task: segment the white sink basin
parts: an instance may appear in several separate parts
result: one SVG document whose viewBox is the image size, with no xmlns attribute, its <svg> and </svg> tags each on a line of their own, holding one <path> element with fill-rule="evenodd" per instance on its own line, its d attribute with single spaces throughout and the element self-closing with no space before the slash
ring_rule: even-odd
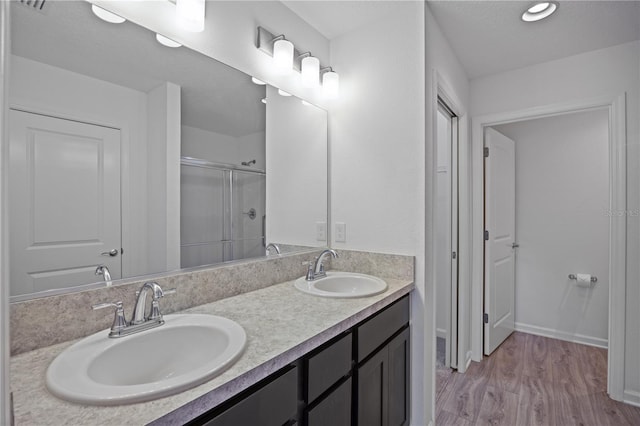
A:
<svg viewBox="0 0 640 426">
<path fill-rule="evenodd" d="M 323 278 L 319 278 L 313 281 L 306 281 L 305 276 L 296 280 L 294 286 L 299 290 L 303 292 L 322 297 L 337 298 L 355 298 L 371 296 L 386 291 L 387 286 L 386 282 L 376 277 L 363 274 L 343 272 L 327 272 L 327 276 Z"/>
<path fill-rule="evenodd" d="M 240 357 L 246 344 L 246 334 L 243 328 L 234 321 L 217 316 L 192 314 L 188 315 L 165 315 L 165 324 L 150 330 L 119 338 L 107 338 L 109 329 L 89 336 L 66 349 L 49 366 L 46 376 L 46 385 L 50 392 L 60 398 L 73 402 L 92 405 L 116 405 L 142 402 L 177 393 L 200 384 L 221 373 Z"/>
</svg>

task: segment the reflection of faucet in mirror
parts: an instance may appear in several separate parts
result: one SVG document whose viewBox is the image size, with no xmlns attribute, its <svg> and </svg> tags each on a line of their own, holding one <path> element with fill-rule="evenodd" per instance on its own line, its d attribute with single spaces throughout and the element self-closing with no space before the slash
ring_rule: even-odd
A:
<svg viewBox="0 0 640 426">
<path fill-rule="evenodd" d="M 312 281 L 318 278 L 326 277 L 326 273 L 324 267 L 322 263 L 325 255 L 330 254 L 334 259 L 339 257 L 336 251 L 332 249 L 327 249 L 322 251 L 320 255 L 315 259 L 315 262 L 310 262 L 306 278 L 307 281 Z"/>
<path fill-rule="evenodd" d="M 105 265 L 100 265 L 96 268 L 95 273 L 95 275 L 103 275 L 104 279 L 104 281 L 106 281 L 108 287 L 112 284 L 112 280 L 111 275 L 107 266 Z"/>
<path fill-rule="evenodd" d="M 271 255 L 271 249 L 273 249 L 278 255 L 282 253 L 281 252 L 280 249 L 278 245 L 274 243 L 269 243 L 265 248 L 265 255 L 267 256 Z"/>
<path fill-rule="evenodd" d="M 252 160 L 251 160 L 247 162 L 241 162 L 241 165 L 246 166 L 251 166 L 252 164 L 256 164 L 256 160 L 254 159 Z"/>
</svg>

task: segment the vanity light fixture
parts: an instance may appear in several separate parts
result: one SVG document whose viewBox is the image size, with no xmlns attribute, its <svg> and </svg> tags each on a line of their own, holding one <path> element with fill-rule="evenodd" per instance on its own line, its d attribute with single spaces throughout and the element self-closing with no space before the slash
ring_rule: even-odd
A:
<svg viewBox="0 0 640 426">
<path fill-rule="evenodd" d="M 169 38 L 158 33 L 156 33 L 156 40 L 161 44 L 168 47 L 173 48 L 181 47 L 183 45 Z"/>
<path fill-rule="evenodd" d="M 106 22 L 118 24 L 126 21 L 126 19 L 112 12 L 106 10 L 94 4 L 91 7 L 93 13 L 98 17 Z"/>
<path fill-rule="evenodd" d="M 533 22 L 541 20 L 549 16 L 557 10 L 558 4 L 555 2 L 552 1 L 548 2 L 538 2 L 530 6 L 522 15 L 522 20 L 526 22 Z"/>
<path fill-rule="evenodd" d="M 323 93 L 327 99 L 334 99 L 338 98 L 339 92 L 339 75 L 330 67 L 326 67 L 319 71 L 322 73 L 322 79 Z"/>
<path fill-rule="evenodd" d="M 266 83 L 264 81 L 260 80 L 255 77 L 252 77 L 251 79 L 254 84 L 261 85 L 266 85 Z"/>
<path fill-rule="evenodd" d="M 203 32 L 205 25 L 205 0 L 176 0 L 176 18 L 179 27 L 190 32 Z"/>
<path fill-rule="evenodd" d="M 287 97 L 292 96 L 291 94 L 281 89 L 278 89 L 278 93 L 279 95 Z"/>
<path fill-rule="evenodd" d="M 320 62 L 318 58 L 311 56 L 310 51 L 302 55 L 301 66 L 301 70 L 302 86 L 309 88 L 313 88 L 319 86 Z"/>
<path fill-rule="evenodd" d="M 293 67 L 294 47 L 292 43 L 284 38 L 284 36 L 280 36 L 280 38 L 274 42 L 273 49 L 273 59 L 275 67 L 281 74 L 288 74 L 292 71 Z"/>
</svg>

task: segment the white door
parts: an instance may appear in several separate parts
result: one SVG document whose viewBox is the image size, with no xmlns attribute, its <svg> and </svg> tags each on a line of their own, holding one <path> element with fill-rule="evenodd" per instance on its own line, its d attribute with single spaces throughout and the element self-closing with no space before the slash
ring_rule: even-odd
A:
<svg viewBox="0 0 640 426">
<path fill-rule="evenodd" d="M 10 180 L 9 199 L 11 296 L 73 286 L 104 280 L 94 274 L 98 265 L 107 265 L 113 279 L 121 278 L 120 157 L 120 130 L 15 110 L 11 110 L 9 123 L 10 141 Z"/>
<path fill-rule="evenodd" d="M 484 351 L 487 355 L 491 353 L 514 331 L 515 325 L 515 175 L 515 141 L 488 127 L 485 131 L 485 150 L 488 149 L 488 155 L 485 159 L 485 277 L 484 302 L 485 311 L 484 325 Z"/>
</svg>

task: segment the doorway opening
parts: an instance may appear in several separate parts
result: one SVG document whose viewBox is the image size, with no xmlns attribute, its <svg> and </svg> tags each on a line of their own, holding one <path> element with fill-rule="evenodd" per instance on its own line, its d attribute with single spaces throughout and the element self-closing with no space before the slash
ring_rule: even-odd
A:
<svg viewBox="0 0 640 426">
<path fill-rule="evenodd" d="M 436 365 L 438 370 L 456 369 L 458 364 L 458 224 L 458 117 L 442 98 L 438 97 L 436 129 L 437 174 L 436 191 L 435 226 L 436 247 L 435 256 L 436 297 Z"/>
<path fill-rule="evenodd" d="M 523 331 L 596 346 L 608 347 L 607 366 L 607 391 L 612 399 L 623 401 L 625 312 L 626 236 L 626 201 L 625 94 L 580 101 L 475 117 L 473 124 L 472 151 L 473 177 L 471 184 L 473 188 L 473 228 L 474 232 L 472 274 L 472 360 L 481 361 L 484 355 L 485 301 L 496 302 L 498 293 L 485 295 L 484 276 L 485 263 L 484 154 L 484 137 L 486 128 L 530 120 L 556 117 L 599 110 L 604 111 L 607 119 L 606 129 L 607 143 L 604 150 L 608 167 L 605 179 L 599 179 L 608 191 L 605 209 L 591 210 L 588 217 L 604 222 L 609 244 L 604 254 L 596 255 L 600 259 L 605 258 L 608 269 L 601 272 L 588 272 L 595 266 L 585 260 L 588 256 L 580 256 L 580 250 L 569 250 L 567 256 L 557 256 L 562 268 L 562 276 L 555 277 L 558 272 L 553 272 L 554 279 L 560 279 L 561 294 L 555 298 L 545 299 L 543 303 L 529 303 L 533 308 L 544 312 L 555 302 L 556 306 L 552 324 L 556 329 L 550 326 L 527 327 L 526 321 L 521 321 L 515 308 L 514 323 Z M 598 304 L 595 295 L 588 295 L 597 291 L 604 292 L 608 297 L 608 302 L 604 302 L 607 322 L 605 340 L 599 340 L 593 329 L 587 332 L 590 326 L 585 321 L 586 312 Z M 580 158 L 585 152 L 555 165 L 564 167 L 564 175 L 573 178 L 582 166 Z M 600 274 L 594 290 L 586 283 L 578 283 L 570 277 L 581 273 Z M 584 222 L 584 212 L 592 208 L 591 203 L 585 201 L 581 209 L 568 220 L 564 220 L 564 227 L 573 226 L 573 222 Z M 557 231 L 542 244 L 542 248 L 552 250 L 568 238 Z M 558 211 L 566 209 L 565 196 L 557 196 L 553 204 Z M 573 241 L 585 238 L 583 231 L 569 236 Z M 488 319 L 489 328 L 500 318 L 500 314 Z M 546 216 L 550 224 L 558 212 L 554 211 Z M 523 242 L 518 236 L 520 247 L 520 255 L 524 261 Z M 579 319 L 569 316 L 572 310 L 576 314 L 576 305 Z M 549 278 L 536 277 L 538 285 Z M 543 172 L 540 179 L 546 179 L 544 167 L 539 167 Z M 537 155 L 544 155 L 544 149 L 538 149 Z M 521 293 L 515 296 L 525 296 L 527 292 Z M 588 339 L 590 332 L 595 339 Z M 545 219 L 538 214 L 537 220 Z M 573 197 L 573 188 L 568 194 Z M 540 291 L 540 284 L 534 291 Z M 535 270 L 529 274 L 536 276 Z M 535 163 L 535 158 L 529 158 Z"/>
</svg>

